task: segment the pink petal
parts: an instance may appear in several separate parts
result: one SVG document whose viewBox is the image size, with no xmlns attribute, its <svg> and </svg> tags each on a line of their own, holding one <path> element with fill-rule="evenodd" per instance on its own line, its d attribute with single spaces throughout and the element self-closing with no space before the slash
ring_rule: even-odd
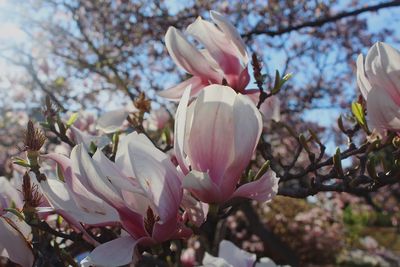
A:
<svg viewBox="0 0 400 267">
<path fill-rule="evenodd" d="M 3 217 L 11 226 L 18 230 L 18 231 L 22 236 L 26 240 L 30 242 L 32 238 L 32 229 L 26 222 L 16 215 L 10 212 L 6 212 L 6 213 Z"/>
<path fill-rule="evenodd" d="M 199 199 L 203 202 L 208 203 L 217 203 L 221 202 L 221 196 L 219 188 L 215 184 L 207 173 L 192 170 L 183 180 L 183 187 L 191 192 Z"/>
<path fill-rule="evenodd" d="M 180 31 L 173 27 L 169 27 L 165 37 L 166 46 L 168 51 L 174 62 L 189 73 L 202 79 L 208 80 L 212 80 L 215 82 L 219 82 L 223 80 L 220 74 L 213 69 L 201 53 L 192 45 L 187 41 L 185 37 Z"/>
<path fill-rule="evenodd" d="M 19 209 L 22 209 L 24 204 L 21 193 L 14 187 L 6 177 L 1 176 L 0 179 L 0 199 L 2 199 L 0 203 L 5 208 L 10 207 L 14 202 L 15 207 Z M 1 213 L 1 208 L 0 211 Z"/>
<path fill-rule="evenodd" d="M 232 197 L 241 197 L 248 198 L 262 202 L 265 202 L 270 200 L 276 195 L 278 191 L 278 186 L 279 180 L 274 172 L 270 170 L 257 180 L 243 185 L 238 188 L 234 193 Z"/>
<path fill-rule="evenodd" d="M 362 54 L 360 54 L 357 59 L 357 82 L 362 95 L 365 100 L 367 100 L 367 97 L 368 93 L 371 89 L 371 85 L 367 78 L 365 74 L 364 63 L 364 59 Z"/>
<path fill-rule="evenodd" d="M 377 42 L 368 52 L 365 62 L 365 71 L 370 82 L 373 87 L 382 89 L 391 96 L 392 100 L 400 107 L 400 52 L 395 49 L 389 45 L 381 42 Z"/>
<path fill-rule="evenodd" d="M 229 168 L 225 173 L 223 182 L 221 187 L 223 196 L 227 199 L 234 191 L 237 183 L 240 178 L 243 171 L 250 161 L 254 151 L 258 143 L 263 127 L 262 118 L 260 113 L 252 101 L 247 96 L 239 94 L 235 99 L 233 107 L 234 129 L 233 132 L 234 139 L 232 155 L 233 155 L 233 160 L 229 163 Z"/>
<path fill-rule="evenodd" d="M 186 128 L 187 106 L 190 98 L 191 88 L 187 87 L 178 106 L 175 116 L 175 120 L 174 131 L 175 134 L 174 139 L 174 147 L 175 155 L 177 159 L 179 165 L 183 173 L 186 175 L 189 171 L 188 165 L 186 161 L 186 156 L 183 150 L 184 148 L 184 144 L 186 136 Z"/>
<path fill-rule="evenodd" d="M 245 66 L 241 61 L 242 55 L 232 41 L 222 32 L 218 30 L 216 26 L 209 22 L 204 20 L 200 17 L 198 17 L 195 22 L 188 26 L 186 32 L 194 37 L 203 44 L 211 56 L 218 64 L 220 68 L 223 72 L 228 84 L 237 90 L 242 88 L 237 88 L 238 78 Z M 220 81 L 216 82 L 220 84 Z"/>
<path fill-rule="evenodd" d="M 174 218 L 171 218 L 167 221 L 160 221 L 155 223 L 153 227 L 152 234 L 152 238 L 158 243 L 160 243 L 173 238 L 177 230 L 178 226 L 178 223 L 176 215 Z"/>
<path fill-rule="evenodd" d="M 72 194 L 63 182 L 52 179 L 48 179 L 41 182 L 40 185 L 44 195 L 48 200 L 50 204 L 54 207 L 56 211 L 62 211 L 68 213 L 74 220 L 88 224 L 92 225 L 96 225 L 115 222 L 119 220 L 118 216 L 115 210 L 112 212 L 107 213 L 103 207 L 97 204 L 97 208 L 93 205 L 88 206 L 82 208 L 77 205 L 72 196 Z"/>
<path fill-rule="evenodd" d="M 91 190 L 92 190 L 97 194 L 101 196 L 103 200 L 107 201 L 111 206 L 115 207 L 124 206 L 124 202 L 121 196 L 115 188 L 107 177 L 103 175 L 99 167 L 95 164 L 93 160 L 89 155 L 85 148 L 81 145 L 78 145 L 73 148 L 71 155 L 72 165 L 74 170 L 78 176 L 80 180 L 86 180 Z"/>
<path fill-rule="evenodd" d="M 134 254 L 136 247 L 140 240 L 136 240 L 129 236 L 118 238 L 103 244 L 95 248 L 86 258 L 81 261 L 81 267 L 89 267 L 93 266 L 100 267 L 112 267 L 123 266 L 129 264 L 134 261 Z"/>
<path fill-rule="evenodd" d="M 34 261 L 34 257 L 30 246 L 22 235 L 19 230 L 14 227 L 4 218 L 0 216 L 0 256 L 8 257 L 11 261 L 20 265 L 23 267 L 32 267 Z"/>
<path fill-rule="evenodd" d="M 193 118 L 187 138 L 187 146 L 186 153 L 190 160 L 192 169 L 202 172 L 207 172 L 216 185 L 220 185 L 225 172 L 233 160 L 234 132 L 233 106 L 237 94 L 230 87 L 218 85 L 211 85 L 204 88 L 195 102 L 190 105 L 194 105 L 193 110 Z"/>
<path fill-rule="evenodd" d="M 147 197 L 152 200 L 162 221 L 167 221 L 172 217 L 176 218 L 177 213 L 182 197 L 181 178 L 175 167 L 172 163 L 169 156 L 157 149 L 145 135 L 134 132 L 130 134 L 121 140 L 120 147 L 116 157 L 116 164 L 127 174 L 137 179 Z"/>
<path fill-rule="evenodd" d="M 77 145 L 71 153 L 71 159 L 76 167 L 73 169 L 78 169 L 81 175 L 86 177 L 93 191 L 97 193 L 101 198 L 118 211 L 122 223 L 125 229 L 134 237 L 140 237 L 146 235 L 143 225 L 143 217 L 139 214 L 129 209 L 126 204 L 120 191 L 112 184 L 111 180 L 102 173 L 100 167 L 92 160 L 82 145 Z"/>
<path fill-rule="evenodd" d="M 376 128 L 380 132 L 383 130 L 393 130 L 397 131 L 400 130 L 400 106 L 397 105 L 389 95 L 385 93 L 382 89 L 373 87 L 368 95 L 367 107 L 368 115 L 369 120 L 370 119 L 372 128 Z"/>
<path fill-rule="evenodd" d="M 242 57 L 241 59 L 244 64 L 248 64 L 248 56 L 246 50 L 246 46 L 238 31 L 237 30 L 226 17 L 223 16 L 219 13 L 215 11 L 210 11 L 211 17 L 218 27 L 223 31 L 227 38 L 229 38 L 236 46 Z"/>
<path fill-rule="evenodd" d="M 82 211 L 85 211 L 85 213 L 91 214 L 99 220 L 96 224 L 109 222 L 118 221 L 118 215 L 115 209 L 109 205 L 103 200 L 93 193 L 94 192 L 89 191 L 90 187 L 88 183 L 87 179 L 79 179 L 75 173 L 72 173 L 72 161 L 66 157 L 59 154 L 52 153 L 44 156 L 44 157 L 53 160 L 58 163 L 61 168 L 66 184 L 62 184 L 65 188 Z M 79 170 L 77 169 L 79 178 L 82 178 L 83 176 L 79 174 Z M 81 221 L 90 224 L 94 224 L 88 221 Z"/>
<path fill-rule="evenodd" d="M 197 95 L 200 91 L 202 89 L 209 84 L 207 83 L 209 82 L 206 83 L 201 80 L 201 78 L 194 76 L 171 88 L 156 93 L 160 96 L 164 97 L 170 100 L 179 101 L 181 98 L 185 90 L 188 86 L 191 86 L 192 90 L 191 95 L 193 97 Z"/>
<path fill-rule="evenodd" d="M 190 193 L 185 190 L 182 201 L 181 205 L 185 211 L 185 212 L 184 216 L 188 218 L 190 222 L 194 224 L 196 227 L 200 227 L 205 221 L 206 220 L 209 208 L 209 205 L 200 201 L 196 200 L 195 198 L 190 195 Z"/>
<path fill-rule="evenodd" d="M 93 159 L 101 170 L 103 175 L 107 177 L 122 197 L 127 207 L 136 212 L 140 214 L 146 214 L 147 209 L 151 204 L 150 200 L 146 197 L 144 192 L 136 178 L 126 176 L 116 164 L 110 160 L 99 150 L 94 154 Z"/>
</svg>

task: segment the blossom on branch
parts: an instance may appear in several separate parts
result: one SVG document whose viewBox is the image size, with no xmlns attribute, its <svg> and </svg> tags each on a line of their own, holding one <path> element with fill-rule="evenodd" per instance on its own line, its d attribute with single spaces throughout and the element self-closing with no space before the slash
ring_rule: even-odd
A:
<svg viewBox="0 0 400 267">
<path fill-rule="evenodd" d="M 220 85 L 210 85 L 200 92 L 198 98 L 188 105 L 190 94 L 190 88 L 185 91 L 177 110 L 175 120 L 175 136 L 174 141 L 175 152 L 179 166 L 186 176 L 183 181 L 183 186 L 190 191 L 200 200 L 207 203 L 223 203 L 235 197 L 243 197 L 263 201 L 269 200 L 276 194 L 279 180 L 272 171 L 266 173 L 257 180 L 243 185 L 237 188 L 242 173 L 248 165 L 255 150 L 262 131 L 262 120 L 261 115 L 252 101 L 247 97 L 241 94 L 237 94 L 232 88 Z"/>
<path fill-rule="evenodd" d="M 191 96 L 195 96 L 206 86 L 212 84 L 223 84 L 224 82 L 238 92 L 243 92 L 250 80 L 247 66 L 249 60 L 245 45 L 239 34 L 235 28 L 227 19 L 217 12 L 211 11 L 211 17 L 216 26 L 212 23 L 204 20 L 199 16 L 194 23 L 187 27 L 186 33 L 192 36 L 199 42 L 204 45 L 204 49 L 200 50 L 190 43 L 182 33 L 174 27 L 170 27 L 167 32 L 165 38 L 167 49 L 174 62 L 188 73 L 194 76 L 173 87 L 159 93 L 159 95 L 170 99 L 179 100 L 188 84 L 192 86 Z"/>
<path fill-rule="evenodd" d="M 357 61 L 357 82 L 363 97 L 366 100 L 368 116 L 371 122 L 371 126 L 381 133 L 386 130 L 400 131 L 400 52 L 384 42 L 378 42 L 372 46 L 368 52 L 364 63 L 364 58 L 362 54 L 359 55 Z"/>
<path fill-rule="evenodd" d="M 133 261 L 135 248 L 138 244 L 146 246 L 157 244 L 169 240 L 189 236 L 192 232 L 183 225 L 179 209 L 183 194 L 181 183 L 182 175 L 176 169 L 167 155 L 155 148 L 149 139 L 143 135 L 134 132 L 123 138 L 116 156 L 115 163 L 111 161 L 98 149 L 92 159 L 83 146 L 79 145 L 74 148 L 71 154 L 71 159 L 76 167 L 75 171 L 79 172 L 81 181 L 106 202 L 117 210 L 122 227 L 130 235 L 121 237 L 101 245 L 82 261 L 82 266 L 118 266 L 127 264 Z"/>
</svg>

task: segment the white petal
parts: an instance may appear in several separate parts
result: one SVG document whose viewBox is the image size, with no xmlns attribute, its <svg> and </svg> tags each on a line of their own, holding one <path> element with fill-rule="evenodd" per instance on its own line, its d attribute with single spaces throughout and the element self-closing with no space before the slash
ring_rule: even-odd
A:
<svg viewBox="0 0 400 267">
<path fill-rule="evenodd" d="M 190 127 L 190 131 L 188 130 L 186 154 L 187 154 L 193 169 L 202 172 L 208 172 L 211 178 L 216 185 L 220 185 L 223 176 L 233 159 L 234 153 L 231 152 L 234 148 L 234 138 L 233 134 L 234 130 L 233 106 L 237 95 L 233 89 L 227 86 L 215 85 L 211 85 L 204 88 L 194 104 L 193 117 Z"/>
<path fill-rule="evenodd" d="M 372 128 L 376 128 L 380 132 L 383 130 L 391 130 L 400 131 L 400 106 L 396 105 L 391 97 L 387 94 L 380 88 L 372 88 L 368 95 L 367 107 L 368 117 L 370 120 Z"/>
<path fill-rule="evenodd" d="M 265 258 L 261 258 L 256 264 L 255 267 L 277 267 L 277 266 L 271 259 L 264 257 Z"/>
<path fill-rule="evenodd" d="M 126 148 L 120 150 L 116 157 L 116 164 L 127 174 L 137 179 L 147 197 L 153 201 L 162 220 L 176 216 L 182 196 L 181 179 L 175 167 L 172 163 L 169 156 L 157 149 L 145 135 L 134 132 L 121 140 L 121 148 Z"/>
<path fill-rule="evenodd" d="M 121 128 L 129 113 L 124 109 L 120 109 L 116 110 L 107 112 L 100 116 L 97 122 L 97 126 L 96 128 L 101 130 L 106 133 L 112 133 L 117 131 Z"/>
<path fill-rule="evenodd" d="M 373 87 L 382 89 L 385 92 L 390 95 L 393 100 L 396 104 L 400 106 L 400 52 L 395 49 L 389 45 L 381 42 L 378 42 L 369 50 L 365 62 L 365 71 L 370 82 Z"/>
<path fill-rule="evenodd" d="M 87 150 L 88 148 L 89 150 L 91 143 L 92 143 L 98 147 L 102 148 L 108 144 L 110 140 L 107 136 L 97 136 L 86 133 L 71 125 L 70 129 L 72 133 L 74 142 L 77 144 L 83 144 Z"/>
<path fill-rule="evenodd" d="M 206 220 L 209 208 L 209 205 L 200 201 L 196 200 L 195 198 L 191 196 L 189 192 L 185 190 L 182 201 L 181 205 L 185 211 L 186 212 L 186 216 L 188 216 L 189 221 L 193 223 L 195 226 L 200 227 L 205 221 Z"/>
<path fill-rule="evenodd" d="M 101 245 L 95 248 L 86 258 L 81 261 L 81 266 L 84 267 L 96 266 L 97 267 L 114 267 L 121 266 L 129 264 L 134 260 L 133 258 L 136 246 L 138 241 L 129 236 L 127 237 L 121 237 L 108 242 Z"/>
<path fill-rule="evenodd" d="M 23 205 L 23 202 L 21 194 L 10 182 L 6 177 L 1 176 L 0 179 L 0 194 L 4 200 L 5 201 L 4 205 L 6 205 L 4 208 L 7 206 L 11 207 L 12 204 L 15 204 L 16 208 L 21 209 L 22 209 Z"/>
<path fill-rule="evenodd" d="M 279 178 L 277 178 L 275 172 L 270 170 L 257 180 L 246 184 L 242 185 L 234 192 L 233 197 L 241 197 L 248 198 L 262 202 L 270 201 L 278 192 L 278 188 Z"/>
<path fill-rule="evenodd" d="M 224 179 L 222 187 L 224 191 L 223 194 L 227 197 L 232 194 L 239 179 L 242 173 L 250 161 L 254 151 L 258 143 L 263 127 L 262 117 L 255 105 L 247 96 L 239 94 L 236 98 L 233 108 L 234 132 L 233 130 L 234 141 L 232 155 L 233 153 L 233 159 L 230 163 L 229 168 Z"/>
<path fill-rule="evenodd" d="M 191 94 L 192 97 L 197 96 L 201 89 L 203 89 L 205 86 L 203 82 L 199 77 L 195 76 L 192 77 L 182 82 L 177 85 L 162 91 L 156 93 L 160 96 L 169 99 L 169 100 L 178 101 L 180 100 L 185 90 L 190 85 L 192 89 Z"/>
<path fill-rule="evenodd" d="M 220 243 L 219 248 L 219 257 L 224 259 L 233 266 L 238 267 L 252 267 L 256 259 L 256 255 L 240 249 L 231 242 L 226 240 L 222 240 Z"/>
<path fill-rule="evenodd" d="M 217 257 L 215 257 L 211 255 L 206 252 L 203 259 L 202 264 L 204 264 L 200 267 L 241 267 L 239 266 L 235 266 L 228 263 L 225 259 Z"/>
<path fill-rule="evenodd" d="M 63 182 L 53 179 L 48 179 L 41 182 L 41 189 L 51 205 L 55 208 L 56 212 L 60 210 L 66 212 L 76 221 L 85 223 L 93 225 L 100 224 L 108 222 L 113 222 L 118 221 L 118 216 L 116 212 L 112 213 L 106 213 L 102 210 L 98 211 L 94 210 L 89 210 L 93 208 L 90 206 L 84 209 L 77 205 L 72 196 L 72 194 Z"/>
<path fill-rule="evenodd" d="M 141 214 L 146 214 L 148 207 L 152 205 L 149 199 L 145 195 L 145 193 L 141 187 L 139 183 L 135 177 L 129 177 L 122 173 L 120 168 L 115 163 L 110 161 L 99 149 L 94 155 L 93 159 L 99 167 L 104 175 L 107 177 L 122 197 L 128 207 L 133 210 Z"/>
<path fill-rule="evenodd" d="M 180 31 L 173 27 L 169 27 L 166 34 L 165 39 L 167 49 L 174 62 L 189 73 L 195 76 L 199 76 L 201 78 L 213 80 L 216 82 L 222 81 L 220 74 L 213 69 L 205 58 L 194 46 L 189 43 L 185 37 Z"/>
<path fill-rule="evenodd" d="M 187 106 L 189 101 L 191 90 L 190 86 L 186 88 L 186 89 L 178 106 L 175 117 L 174 134 L 175 132 L 174 141 L 174 149 L 176 158 L 183 173 L 187 174 L 189 171 L 188 165 L 186 161 L 186 156 L 184 152 L 184 144 L 186 136 L 186 128 Z"/>
<path fill-rule="evenodd" d="M 357 59 L 357 80 L 359 88 L 365 100 L 367 100 L 367 96 L 369 91 L 371 90 L 371 86 L 365 74 L 364 63 L 363 55 L 361 54 L 360 54 Z"/>
<path fill-rule="evenodd" d="M 77 175 L 79 175 L 79 179 L 84 180 L 89 184 L 91 190 L 100 196 L 103 200 L 107 201 L 110 205 L 114 207 L 125 206 L 122 197 L 114 187 L 108 178 L 102 173 L 100 169 L 90 157 L 88 153 L 82 145 L 77 145 L 79 146 L 75 146 L 71 153 L 72 166 Z"/>
<path fill-rule="evenodd" d="M 34 261 L 34 257 L 30 246 L 20 232 L 14 227 L 4 218 L 0 217 L 0 256 L 4 256 L 8 258 L 13 262 L 17 263 L 23 267 L 32 267 Z"/>
<path fill-rule="evenodd" d="M 58 184 L 56 188 L 61 190 L 61 184 L 68 193 L 79 208 L 85 213 L 92 214 L 93 219 L 97 216 L 98 223 L 94 224 L 118 221 L 118 215 L 115 209 L 113 208 L 91 191 L 87 179 L 78 179 L 81 178 L 85 178 L 79 174 L 79 170 L 77 170 L 77 175 L 72 172 L 72 161 L 68 158 L 59 154 L 50 153 L 44 156 L 45 157 L 55 161 L 59 164 L 64 175 L 65 183 Z M 93 224 L 93 222 L 81 221 L 89 224 Z M 51 185 L 57 185 L 53 180 Z"/>
<path fill-rule="evenodd" d="M 232 41 L 236 46 L 240 52 L 242 56 L 242 60 L 246 65 L 248 61 L 248 56 L 246 50 L 246 46 L 244 42 L 236 28 L 232 25 L 230 21 L 219 13 L 215 11 L 210 11 L 211 17 L 213 20 L 224 33 L 227 37 L 231 39 Z"/>
<path fill-rule="evenodd" d="M 221 195 L 218 188 L 211 179 L 207 173 L 193 170 L 186 175 L 183 181 L 183 188 L 187 189 L 193 193 L 202 201 L 208 203 L 216 203 L 220 202 Z"/>
</svg>

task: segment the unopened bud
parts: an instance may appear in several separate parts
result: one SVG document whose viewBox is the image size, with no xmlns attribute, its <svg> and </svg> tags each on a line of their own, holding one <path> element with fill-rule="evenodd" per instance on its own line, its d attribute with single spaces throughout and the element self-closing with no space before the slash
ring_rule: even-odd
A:
<svg viewBox="0 0 400 267">
<path fill-rule="evenodd" d="M 35 129 L 32 121 L 29 121 L 27 126 L 27 130 L 25 131 L 24 142 L 24 146 L 22 150 L 27 152 L 32 151 L 39 151 L 43 145 L 46 139 L 45 135 L 43 133 L 40 129 Z"/>
<path fill-rule="evenodd" d="M 340 177 L 343 177 L 344 175 L 342 166 L 341 161 L 340 149 L 338 148 L 337 147 L 336 152 L 333 157 L 333 164 L 336 171 Z"/>
<path fill-rule="evenodd" d="M 142 112 L 144 113 L 149 112 L 151 108 L 151 104 L 150 100 L 146 98 L 144 93 L 142 91 L 137 98 L 136 98 L 134 102 L 134 106 Z"/>
<path fill-rule="evenodd" d="M 35 208 L 39 206 L 41 202 L 41 197 L 42 197 L 38 189 L 38 185 L 32 185 L 30 177 L 28 173 L 26 172 L 23 177 L 22 190 L 23 199 L 25 203 L 24 208 L 24 209 Z"/>
</svg>

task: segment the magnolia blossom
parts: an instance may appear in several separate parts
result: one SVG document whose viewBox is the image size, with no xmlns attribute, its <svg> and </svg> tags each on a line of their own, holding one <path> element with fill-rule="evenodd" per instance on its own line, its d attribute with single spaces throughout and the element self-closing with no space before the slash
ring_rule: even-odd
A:
<svg viewBox="0 0 400 267">
<path fill-rule="evenodd" d="M 71 154 L 71 159 L 81 182 L 88 188 L 111 206 L 117 210 L 121 225 L 128 234 L 99 246 L 82 261 L 82 266 L 120 266 L 132 262 L 135 248 L 138 244 L 149 245 L 160 243 L 170 239 L 186 237 L 192 232 L 184 227 L 179 209 L 183 194 L 181 184 L 182 174 L 178 172 L 167 155 L 155 148 L 149 139 L 142 134 L 132 133 L 121 140 L 114 164 L 99 149 L 91 159 L 84 146 L 79 145 L 74 148 Z"/>
<path fill-rule="evenodd" d="M 186 33 L 192 36 L 197 40 L 204 45 L 204 49 L 199 50 L 193 45 L 188 42 L 186 38 L 180 31 L 173 27 L 168 28 L 165 39 L 167 49 L 175 63 L 187 72 L 194 76 L 173 87 L 159 93 L 159 95 L 172 100 L 179 100 L 187 86 L 191 86 L 191 97 L 197 96 L 202 89 L 211 84 L 223 84 L 224 79 L 231 88 L 238 92 L 248 95 L 256 105 L 259 100 L 259 90 L 255 89 L 245 90 L 250 80 L 247 64 L 249 60 L 245 45 L 239 34 L 233 25 L 219 13 L 211 11 L 211 18 L 216 25 L 210 22 L 204 20 L 200 17 L 186 29 Z M 260 110 L 266 123 L 272 120 L 279 121 L 280 117 L 280 104 L 279 100 L 275 95 L 265 100 L 260 107 Z"/>
<path fill-rule="evenodd" d="M 357 60 L 357 81 L 361 92 L 367 104 L 367 111 L 372 127 L 381 133 L 386 130 L 400 131 L 400 52 L 387 44 L 382 42 L 378 42 L 371 47 L 366 57 L 365 62 L 362 54 L 360 54 Z"/>
<path fill-rule="evenodd" d="M 26 223 L 16 216 L 4 209 L 14 207 L 18 209 L 22 209 L 23 203 L 22 199 L 18 191 L 10 183 L 5 177 L 0 177 L 0 256 L 8 258 L 13 262 L 25 267 L 31 267 L 34 262 L 34 258 L 31 246 L 29 242 L 31 229 Z"/>
<path fill-rule="evenodd" d="M 219 252 L 218 257 L 214 257 L 207 253 L 205 255 L 203 259 L 203 263 L 202 267 L 254 267 L 252 266 L 259 267 L 278 267 L 272 260 L 268 258 L 263 258 L 259 260 L 261 261 L 256 263 L 256 255 L 242 250 L 235 246 L 232 242 L 225 240 L 220 242 L 219 248 Z"/>
<path fill-rule="evenodd" d="M 218 85 L 210 85 L 200 92 L 199 97 L 188 106 L 190 91 L 189 87 L 185 92 L 178 107 L 175 119 L 175 134 L 174 145 L 176 157 L 180 168 L 186 176 L 183 182 L 184 188 L 188 189 L 200 200 L 207 203 L 222 203 L 234 197 L 244 197 L 262 201 L 266 201 L 272 198 L 277 192 L 278 180 L 272 171 L 266 173 L 259 179 L 236 188 L 242 173 L 250 161 L 261 134 L 262 128 L 262 117 L 254 104 L 248 97 L 237 93 L 230 87 Z"/>
<path fill-rule="evenodd" d="M 179 100 L 188 84 L 192 86 L 191 96 L 195 96 L 206 86 L 212 84 L 221 84 L 225 78 L 228 85 L 238 92 L 243 92 L 249 82 L 250 78 L 247 67 L 249 61 L 244 42 L 235 28 L 227 19 L 217 12 L 211 11 L 211 18 L 216 25 L 210 22 L 204 20 L 200 17 L 193 23 L 187 27 L 186 34 L 193 36 L 198 41 L 204 45 L 204 49 L 199 50 L 186 39 L 185 35 L 175 28 L 171 26 L 168 30 L 165 37 L 166 46 L 170 55 L 177 65 L 193 76 L 187 80 L 171 88 L 159 93 L 159 95 L 170 99 Z"/>
</svg>

